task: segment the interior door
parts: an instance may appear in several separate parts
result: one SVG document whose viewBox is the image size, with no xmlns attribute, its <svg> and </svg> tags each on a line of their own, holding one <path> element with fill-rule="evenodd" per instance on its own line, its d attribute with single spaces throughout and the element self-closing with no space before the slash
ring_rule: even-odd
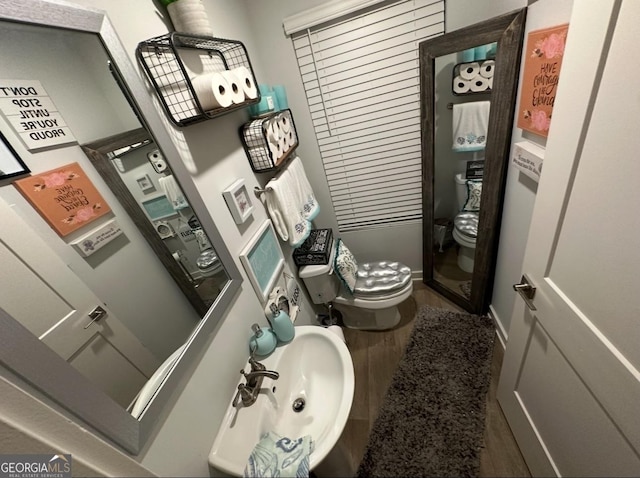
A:
<svg viewBox="0 0 640 478">
<path fill-rule="evenodd" d="M 640 135 L 640 99 L 638 95 L 639 61 L 629 61 L 637 47 L 637 20 L 640 16 L 640 3 L 635 0 L 601 0 L 597 2 L 574 2 L 558 93 L 522 271 L 536 287 L 532 310 L 519 300 L 514 309 L 497 396 L 533 475 L 552 476 L 640 476 L 640 295 L 636 287 L 640 262 L 638 249 L 640 190 L 637 184 L 640 173 Z"/>
<path fill-rule="evenodd" d="M 67 266 L 60 258 L 8 204 L 0 199 L 0 275 L 2 280 L 0 290 L 0 304 L 12 316 L 115 400 L 123 406 L 128 407 L 147 380 L 159 366 L 160 362 L 108 308 Z M 106 312 L 101 319 L 92 323 L 89 313 L 98 306 L 102 307 Z"/>
</svg>

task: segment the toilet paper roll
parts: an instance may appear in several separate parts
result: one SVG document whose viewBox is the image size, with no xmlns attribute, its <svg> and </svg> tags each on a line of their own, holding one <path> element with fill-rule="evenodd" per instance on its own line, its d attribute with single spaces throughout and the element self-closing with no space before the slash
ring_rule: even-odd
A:
<svg viewBox="0 0 640 478">
<path fill-rule="evenodd" d="M 279 123 L 281 131 L 286 134 L 286 133 L 290 132 L 291 128 L 290 120 L 288 116 L 289 115 L 283 114 L 279 116 Z"/>
<path fill-rule="evenodd" d="M 491 91 L 493 88 L 493 77 L 487 79 L 488 87 Z"/>
<path fill-rule="evenodd" d="M 486 91 L 490 88 L 489 87 L 488 79 L 480 76 L 478 76 L 478 77 L 471 81 L 470 84 L 470 91 L 475 92 L 481 92 Z"/>
<path fill-rule="evenodd" d="M 343 332 L 341 327 L 337 325 L 332 325 L 328 327 L 327 326 L 327 330 L 337 335 L 342 341 L 346 343 L 346 340 Z"/>
<path fill-rule="evenodd" d="M 470 91 L 470 81 L 462 79 L 460 76 L 456 76 L 453 81 L 453 92 L 459 94 L 466 93 Z"/>
<path fill-rule="evenodd" d="M 481 77 L 488 78 L 492 78 L 494 75 L 495 65 L 495 61 L 493 60 L 485 60 L 480 67 L 479 73 Z"/>
<path fill-rule="evenodd" d="M 280 152 L 280 154 L 278 158 L 279 159 L 284 156 L 288 149 L 286 146 L 284 137 L 282 137 L 278 142 L 278 148 Z"/>
<path fill-rule="evenodd" d="M 282 132 L 276 118 L 269 120 L 267 127 L 267 138 L 271 141 L 276 142 L 280 140 L 282 136 Z"/>
<path fill-rule="evenodd" d="M 280 147 L 278 143 L 269 143 L 269 149 L 271 158 L 274 163 L 283 156 L 283 152 Z"/>
<path fill-rule="evenodd" d="M 468 63 L 460 65 L 459 75 L 462 79 L 469 80 L 474 79 L 478 75 L 480 68 L 479 62 L 471 62 L 473 63 Z"/>
<path fill-rule="evenodd" d="M 244 95 L 246 99 L 255 99 L 258 95 L 258 91 L 257 87 L 254 82 L 253 77 L 250 70 L 246 66 L 241 66 L 232 70 L 239 80 L 243 90 Z"/>
<path fill-rule="evenodd" d="M 232 70 L 227 70 L 220 73 L 229 84 L 232 101 L 235 104 L 239 104 L 244 102 L 245 98 L 244 91 L 241 84 L 239 79 Z"/>
<path fill-rule="evenodd" d="M 194 78 L 193 83 L 194 90 L 199 101 L 204 110 L 209 110 L 222 107 L 228 107 L 233 103 L 231 87 L 223 76 L 219 73 L 208 73 Z"/>
<path fill-rule="evenodd" d="M 291 143 L 290 142 L 289 137 L 287 134 L 283 134 L 281 141 L 283 142 L 283 148 L 285 153 L 288 152 L 291 147 Z"/>
</svg>

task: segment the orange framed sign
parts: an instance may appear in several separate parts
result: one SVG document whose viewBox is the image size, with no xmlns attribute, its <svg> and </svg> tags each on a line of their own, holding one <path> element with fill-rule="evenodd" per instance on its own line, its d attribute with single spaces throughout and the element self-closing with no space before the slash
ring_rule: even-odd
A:
<svg viewBox="0 0 640 478">
<path fill-rule="evenodd" d="M 62 167 L 15 181 L 14 184 L 22 194 L 57 233 L 63 237 L 103 216 L 111 211 L 101 195 L 77 162 Z"/>
<path fill-rule="evenodd" d="M 565 24 L 554 27 L 533 31 L 528 34 L 519 108 L 518 113 L 517 127 L 545 137 L 548 135 L 561 67 L 569 24 Z"/>
</svg>

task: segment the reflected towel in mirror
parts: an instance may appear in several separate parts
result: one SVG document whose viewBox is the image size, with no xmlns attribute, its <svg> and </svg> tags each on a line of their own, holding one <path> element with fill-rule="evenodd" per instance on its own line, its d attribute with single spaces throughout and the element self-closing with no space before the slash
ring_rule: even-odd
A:
<svg viewBox="0 0 640 478">
<path fill-rule="evenodd" d="M 453 105 L 453 145 L 452 149 L 457 152 L 479 151 L 485 149 L 490 111 L 490 101 L 480 101 Z"/>
</svg>

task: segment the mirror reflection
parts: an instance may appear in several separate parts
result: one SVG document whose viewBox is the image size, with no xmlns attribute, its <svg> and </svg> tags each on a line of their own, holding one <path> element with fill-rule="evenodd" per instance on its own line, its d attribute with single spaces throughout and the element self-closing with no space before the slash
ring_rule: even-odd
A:
<svg viewBox="0 0 640 478">
<path fill-rule="evenodd" d="M 0 255 L 3 263 L 0 302 L 7 312 L 128 411 L 133 409 L 137 399 L 139 413 L 178 358 L 192 333 L 229 279 L 209 240 L 158 147 L 141 124 L 108 69 L 109 58 L 99 38 L 94 34 L 0 21 L 0 78 L 11 80 L 39 80 L 77 141 L 47 148 L 31 148 L 20 140 L 19 123 L 9 121 L 5 108 L 0 119 L 0 130 L 35 175 L 76 161 L 113 211 L 65 237 L 58 236 L 8 180 L 0 182 Z M 74 247 L 88 232 L 115 220 L 123 233 L 87 258 L 81 256 Z"/>
<path fill-rule="evenodd" d="M 434 196 L 433 277 L 453 292 L 470 301 L 478 227 L 486 142 L 488 138 L 488 123 L 490 111 L 491 89 L 494 72 L 496 44 L 487 44 L 435 58 L 435 92 Z"/>
</svg>

